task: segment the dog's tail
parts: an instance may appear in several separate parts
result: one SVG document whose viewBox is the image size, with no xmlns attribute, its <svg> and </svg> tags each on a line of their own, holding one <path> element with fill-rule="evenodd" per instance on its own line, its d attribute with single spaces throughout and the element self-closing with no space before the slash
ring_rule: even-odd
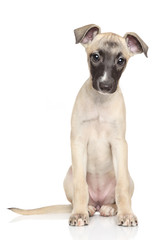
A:
<svg viewBox="0 0 160 240">
<path fill-rule="evenodd" d="M 61 213 L 71 213 L 72 209 L 72 205 L 55 205 L 51 206 L 43 207 L 39 208 L 26 210 L 25 209 L 13 208 L 7 208 L 10 210 L 16 213 L 24 215 L 36 215 L 41 214 L 56 213 L 54 214 Z"/>
</svg>

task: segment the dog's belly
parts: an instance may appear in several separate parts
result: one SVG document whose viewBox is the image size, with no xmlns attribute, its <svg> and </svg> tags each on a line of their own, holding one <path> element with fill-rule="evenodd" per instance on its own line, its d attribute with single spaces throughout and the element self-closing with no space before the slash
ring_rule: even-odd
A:
<svg viewBox="0 0 160 240">
<path fill-rule="evenodd" d="M 113 204 L 115 201 L 115 187 L 116 183 L 114 174 L 112 173 L 106 174 L 102 176 L 98 175 L 93 175 L 89 173 L 87 175 L 87 179 L 89 195 L 89 205 L 91 205 L 97 208 L 97 210 L 99 210 L 98 208 L 102 206 L 102 205 Z"/>
<path fill-rule="evenodd" d="M 116 183 L 113 165 L 111 149 L 107 136 L 106 131 L 95 127 L 94 130 L 91 131 L 89 140 L 88 144 L 87 155 L 88 156 L 87 161 L 87 179 L 89 194 L 89 204 L 94 206 L 98 208 L 102 206 L 103 205 L 111 204 L 115 202 L 115 189 Z"/>
</svg>

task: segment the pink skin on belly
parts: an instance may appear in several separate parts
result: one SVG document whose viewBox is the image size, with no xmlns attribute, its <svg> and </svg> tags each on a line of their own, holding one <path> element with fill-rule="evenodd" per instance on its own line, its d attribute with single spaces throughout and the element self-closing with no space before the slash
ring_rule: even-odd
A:
<svg viewBox="0 0 160 240">
<path fill-rule="evenodd" d="M 89 173 L 87 173 L 87 179 L 89 195 L 89 205 L 91 205 L 97 208 L 98 211 L 102 205 L 106 205 L 115 203 L 115 190 L 116 182 L 115 177 L 114 175 L 106 174 L 102 176 L 98 175 L 94 175 Z"/>
<path fill-rule="evenodd" d="M 101 206 L 115 203 L 115 192 L 116 180 L 114 175 L 113 172 L 111 173 L 107 173 L 102 175 L 87 173 L 87 177 L 86 178 L 88 186 L 89 197 L 89 201 L 88 205 L 94 206 L 97 210 L 98 212 L 101 207 Z M 69 179 L 69 181 L 73 182 L 72 175 L 72 168 L 71 166 L 67 174 Z"/>
</svg>

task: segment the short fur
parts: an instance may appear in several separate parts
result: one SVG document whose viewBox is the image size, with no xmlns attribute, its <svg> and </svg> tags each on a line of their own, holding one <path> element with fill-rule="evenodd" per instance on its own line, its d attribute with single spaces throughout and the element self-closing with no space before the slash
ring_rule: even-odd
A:
<svg viewBox="0 0 160 240">
<path fill-rule="evenodd" d="M 86 50 L 90 72 L 90 77 L 84 84 L 78 93 L 73 110 L 71 124 L 71 137 L 72 165 L 68 171 L 64 181 L 64 188 L 67 198 L 71 203 L 71 205 L 65 206 L 54 206 L 31 210 L 24 210 L 15 208 L 11 208 L 12 211 L 22 214 L 38 214 L 52 212 L 72 212 L 68 223 L 73 226 L 80 226 L 87 225 L 89 220 L 89 216 L 94 215 L 95 211 L 99 211 L 101 216 L 112 216 L 117 214 L 117 224 L 123 226 L 135 226 L 139 223 L 131 208 L 131 198 L 133 194 L 134 186 L 128 170 L 128 149 L 125 137 L 126 124 L 125 107 L 123 96 L 119 86 L 119 80 L 121 75 L 125 68 L 130 57 L 138 53 L 144 52 L 145 56 L 147 56 L 148 47 L 136 33 L 127 33 L 124 37 L 111 33 L 100 33 L 100 29 L 97 25 L 91 24 L 75 30 L 76 43 L 82 43 Z"/>
</svg>

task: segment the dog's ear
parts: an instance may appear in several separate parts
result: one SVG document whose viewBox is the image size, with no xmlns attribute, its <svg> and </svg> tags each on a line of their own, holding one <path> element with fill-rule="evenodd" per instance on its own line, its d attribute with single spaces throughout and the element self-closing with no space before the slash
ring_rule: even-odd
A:
<svg viewBox="0 0 160 240">
<path fill-rule="evenodd" d="M 76 44 L 78 43 L 82 43 L 85 47 L 88 44 L 94 39 L 96 35 L 100 33 L 100 27 L 94 24 L 89 24 L 91 25 L 87 25 L 74 30 L 74 32 L 76 40 Z"/>
<path fill-rule="evenodd" d="M 144 41 L 135 33 L 131 32 L 127 32 L 129 33 L 126 33 L 124 37 L 126 41 L 127 45 L 128 48 L 131 53 L 134 54 L 140 53 L 144 52 L 145 56 L 148 57 L 147 55 L 148 47 Z"/>
</svg>

